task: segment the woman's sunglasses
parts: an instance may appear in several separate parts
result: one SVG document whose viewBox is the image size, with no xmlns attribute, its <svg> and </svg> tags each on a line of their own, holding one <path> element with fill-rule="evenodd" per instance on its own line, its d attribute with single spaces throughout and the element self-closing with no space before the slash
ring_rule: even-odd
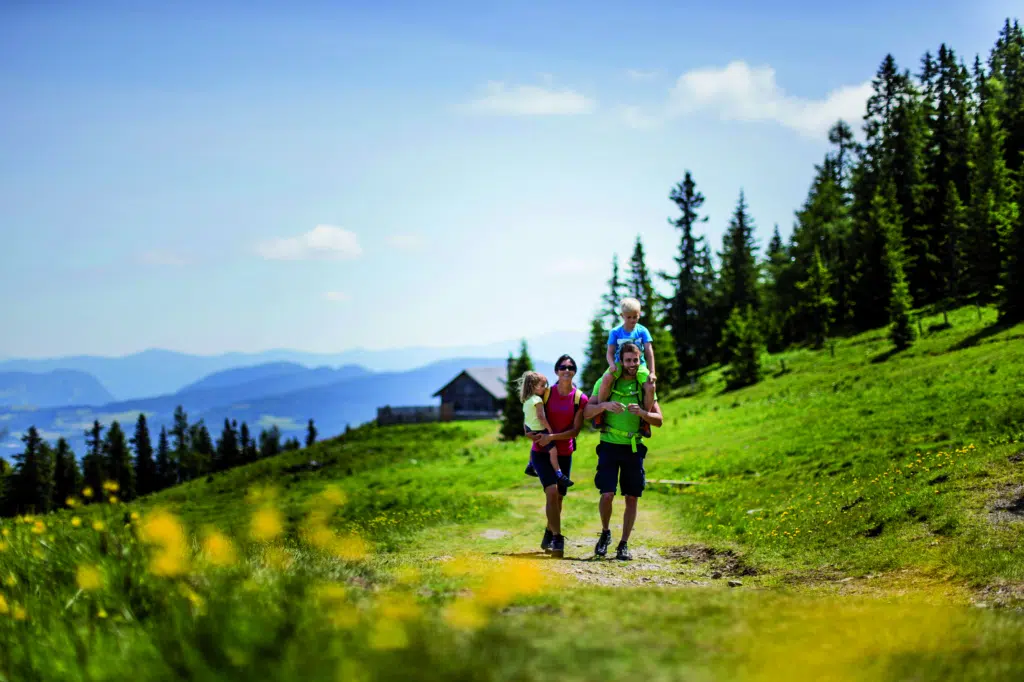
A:
<svg viewBox="0 0 1024 682">
<path fill-rule="evenodd" d="M 564 364 L 563 365 L 559 365 L 557 368 L 558 371 L 563 371 L 567 370 L 575 372 L 576 371 L 576 367 L 572 365 L 568 365 Z"/>
</svg>

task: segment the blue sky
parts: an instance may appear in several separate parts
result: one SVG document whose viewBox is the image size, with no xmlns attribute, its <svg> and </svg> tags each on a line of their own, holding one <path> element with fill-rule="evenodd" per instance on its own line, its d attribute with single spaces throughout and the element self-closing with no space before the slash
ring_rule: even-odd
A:
<svg viewBox="0 0 1024 682">
<path fill-rule="evenodd" d="M 689 168 L 705 196 L 706 232 L 716 250 L 742 187 L 763 245 L 776 222 L 785 236 L 826 147 L 824 131 L 839 116 L 859 127 L 867 85 L 887 51 L 916 73 L 922 53 L 946 41 L 969 61 L 990 50 L 1011 2 L 866 2 L 830 7 L 815 2 L 623 3 L 585 2 L 452 3 L 368 3 L 352 10 L 337 3 L 211 2 L 143 10 L 121 3 L 4 3 L 0 10 L 0 299 L 7 331 L 0 338 L 0 356 L 119 355 L 155 347 L 205 354 L 284 347 L 311 351 L 475 344 L 587 327 L 617 252 L 625 261 L 640 233 L 653 268 L 669 268 L 678 237 L 665 219 L 676 214 L 667 193 Z"/>
</svg>

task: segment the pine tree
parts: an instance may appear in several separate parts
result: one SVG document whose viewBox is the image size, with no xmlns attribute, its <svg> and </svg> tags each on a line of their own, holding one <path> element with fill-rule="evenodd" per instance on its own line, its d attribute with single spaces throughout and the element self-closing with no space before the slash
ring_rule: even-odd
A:
<svg viewBox="0 0 1024 682">
<path fill-rule="evenodd" d="M 730 390 L 757 383 L 761 378 L 761 359 L 765 350 L 759 326 L 758 316 L 752 305 L 748 305 L 741 309 L 733 309 L 727 322 L 723 336 L 723 345 L 729 346 L 726 353 L 730 358 L 730 364 L 724 373 L 727 389 Z"/>
<path fill-rule="evenodd" d="M 159 489 L 157 471 L 150 435 L 145 414 L 140 413 L 137 420 L 134 433 L 131 442 L 135 455 L 134 465 L 136 478 L 136 492 L 138 496 L 147 495 Z"/>
<path fill-rule="evenodd" d="M 914 341 L 915 330 L 910 320 L 910 314 L 912 303 L 904 269 L 904 252 L 900 211 L 896 200 L 895 183 L 887 177 L 881 187 L 877 190 L 873 204 L 873 219 L 877 230 L 883 241 L 883 263 L 887 274 L 884 285 L 888 291 L 888 307 L 891 339 L 898 349 L 905 349 Z"/>
<path fill-rule="evenodd" d="M 675 258 L 679 273 L 672 279 L 673 291 L 666 310 L 666 322 L 671 331 L 680 380 L 692 379 L 700 367 L 699 350 L 697 346 L 699 323 L 697 316 L 706 295 L 699 284 L 698 253 L 704 238 L 694 235 L 694 227 L 699 223 L 707 222 L 709 216 L 700 217 L 698 213 L 706 198 L 698 191 L 690 172 L 686 171 L 684 179 L 673 188 L 669 196 L 670 200 L 675 203 L 681 214 L 678 218 L 668 222 L 681 231 L 679 251 Z M 660 369 L 660 357 L 656 369 Z"/>
<path fill-rule="evenodd" d="M 785 348 L 792 339 L 788 328 L 796 303 L 796 286 L 791 281 L 795 269 L 790 262 L 789 250 L 782 240 L 777 223 L 767 247 L 765 260 L 762 264 L 763 277 L 762 290 L 762 297 L 764 304 L 764 327 L 766 346 L 771 352 L 777 352 Z"/>
<path fill-rule="evenodd" d="M 610 328 L 616 326 L 621 323 L 620 304 L 621 300 L 624 296 L 624 284 L 620 276 L 620 271 L 617 254 L 613 254 L 612 274 L 607 283 L 609 288 L 607 293 L 603 296 L 604 310 L 604 315 L 608 318 Z"/>
<path fill-rule="evenodd" d="M 40 514 L 47 513 L 51 507 L 53 494 L 52 467 L 46 460 L 48 454 L 44 447 L 44 442 L 35 426 L 31 426 L 21 440 L 25 447 L 21 453 L 14 455 L 14 465 L 8 489 L 10 495 L 9 506 L 17 513 L 26 512 Z"/>
<path fill-rule="evenodd" d="M 202 476 L 212 469 L 215 452 L 213 440 L 202 418 L 197 422 L 189 427 L 189 439 L 192 445 L 191 452 L 193 477 Z"/>
<path fill-rule="evenodd" d="M 754 224 L 748 214 L 744 194 L 741 190 L 737 207 L 723 236 L 723 245 L 720 254 L 721 269 L 718 282 L 719 290 L 716 297 L 723 319 L 729 319 L 735 310 L 744 311 L 748 306 L 756 313 L 760 308 L 756 254 L 757 249 L 754 239 Z M 726 343 L 720 346 L 725 354 L 722 359 L 728 362 L 733 345 Z"/>
<path fill-rule="evenodd" d="M 61 436 L 57 442 L 54 454 L 54 488 L 52 508 L 57 509 L 65 507 L 69 499 L 77 496 L 82 484 L 82 476 L 74 453 L 71 449 L 67 440 Z"/>
<path fill-rule="evenodd" d="M 218 471 L 222 471 L 230 469 L 237 466 L 241 458 L 236 432 L 234 427 L 229 419 L 225 418 L 221 434 L 216 444 L 213 470 Z"/>
<path fill-rule="evenodd" d="M 507 396 L 503 412 L 500 433 L 500 439 L 508 441 L 512 441 L 524 435 L 524 414 L 519 392 L 514 384 L 525 372 L 533 370 L 533 364 L 529 354 L 526 341 L 522 339 L 519 357 L 513 360 L 510 355 L 510 370 L 506 379 Z"/>
<path fill-rule="evenodd" d="M 305 440 L 305 447 L 308 448 L 315 444 L 317 439 L 317 430 L 314 423 L 314 419 L 310 418 L 307 425 L 307 432 Z"/>
<path fill-rule="evenodd" d="M 173 485 L 177 482 L 177 476 L 174 465 L 166 427 L 161 427 L 158 442 L 157 453 L 155 459 L 155 485 L 154 492 Z"/>
<path fill-rule="evenodd" d="M 281 433 L 280 428 L 275 424 L 268 429 L 262 429 L 259 435 L 259 458 L 262 459 L 275 456 L 282 452 Z"/>
<path fill-rule="evenodd" d="M 86 501 L 94 501 L 103 491 L 102 485 L 107 478 L 106 462 L 104 455 L 104 441 L 102 435 L 104 428 L 98 420 L 94 420 L 92 429 L 86 432 L 87 452 L 82 461 L 83 481 L 84 487 L 90 491 L 91 497 L 86 495 Z"/>
<path fill-rule="evenodd" d="M 823 346 L 828 335 L 836 302 L 830 294 L 831 282 L 831 276 L 821 257 L 820 252 L 816 249 L 814 253 L 813 261 L 807 279 L 796 285 L 802 295 L 800 306 L 805 312 L 805 318 L 808 325 L 807 329 L 808 337 L 815 348 L 819 349 Z"/>
<path fill-rule="evenodd" d="M 296 451 L 301 449 L 301 444 L 297 437 L 294 436 L 287 439 L 284 443 L 283 447 L 283 451 L 287 452 Z"/>
<path fill-rule="evenodd" d="M 256 446 L 255 440 L 251 437 L 249 427 L 244 420 L 240 428 L 239 443 L 243 463 L 252 463 L 258 459 L 258 452 Z"/>
<path fill-rule="evenodd" d="M 976 134 L 973 138 L 970 180 L 971 194 L 969 247 L 970 281 L 972 288 L 984 300 L 992 300 L 998 297 L 1001 277 L 1004 271 L 1003 262 L 1007 254 L 1007 244 L 1018 210 L 1011 174 L 1006 166 L 1004 152 L 1006 134 L 1001 125 L 1000 112 L 1004 107 L 1005 99 L 1002 82 L 997 78 L 984 78 L 980 85 Z"/>
<path fill-rule="evenodd" d="M 606 357 L 608 334 L 602 321 L 605 316 L 599 312 L 592 320 L 587 351 L 587 359 L 580 376 L 581 388 L 585 393 L 594 392 L 608 366 Z"/>
<path fill-rule="evenodd" d="M 718 347 L 724 324 L 715 296 L 718 288 L 718 275 L 713 264 L 710 244 L 705 242 L 697 251 L 697 274 L 698 288 L 700 292 L 695 317 L 698 322 L 697 328 L 694 332 L 695 344 L 698 351 L 698 367 L 703 368 L 715 362 L 719 354 Z"/>
<path fill-rule="evenodd" d="M 1015 322 L 1024 320 L 1024 161 L 1019 166 L 1017 185 L 1018 189 L 1017 202 L 1017 219 L 1007 240 L 1008 252 L 1003 277 L 1003 288 L 1000 303 L 1000 321 Z M 1020 154 L 1024 158 L 1024 149 Z"/>
<path fill-rule="evenodd" d="M 989 63 L 992 77 L 998 78 L 1004 87 L 1005 97 L 1004 105 L 999 112 L 1001 127 L 1007 133 L 1004 151 L 1004 165 L 1012 172 L 1017 172 L 1024 167 L 1024 31 L 1017 20 L 1012 22 L 1007 18 L 989 58 Z"/>
<path fill-rule="evenodd" d="M 134 499 L 135 495 L 135 474 L 131 459 L 131 455 L 125 434 L 118 421 L 114 420 L 110 426 L 104 446 L 105 467 L 109 480 L 118 484 L 118 497 L 126 501 Z"/>
<path fill-rule="evenodd" d="M 189 439 L 190 432 L 187 414 L 182 405 L 177 405 L 173 415 L 173 424 L 169 434 L 173 439 L 172 458 L 174 479 L 170 484 L 186 481 L 192 479 L 192 464 L 189 453 L 191 446 Z"/>
</svg>

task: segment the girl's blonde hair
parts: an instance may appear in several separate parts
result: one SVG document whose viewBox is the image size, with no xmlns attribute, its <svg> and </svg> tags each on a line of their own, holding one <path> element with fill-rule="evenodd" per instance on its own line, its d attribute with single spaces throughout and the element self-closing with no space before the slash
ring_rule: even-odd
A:
<svg viewBox="0 0 1024 682">
<path fill-rule="evenodd" d="M 526 402 L 534 392 L 537 386 L 542 384 L 545 380 L 544 376 L 538 372 L 534 371 L 526 371 L 515 383 L 519 391 L 521 402 Z"/>
</svg>

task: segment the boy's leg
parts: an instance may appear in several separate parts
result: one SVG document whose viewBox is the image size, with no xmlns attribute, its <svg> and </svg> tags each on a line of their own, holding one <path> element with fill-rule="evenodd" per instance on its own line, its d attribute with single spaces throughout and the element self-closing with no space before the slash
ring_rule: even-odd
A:
<svg viewBox="0 0 1024 682">
<path fill-rule="evenodd" d="M 598 402 L 604 402 L 609 399 L 614 379 L 613 373 L 607 370 L 606 370 L 602 378 L 598 394 Z"/>
<path fill-rule="evenodd" d="M 649 379 L 642 385 L 643 395 L 643 409 L 649 411 L 653 408 L 655 391 L 655 386 Z M 641 419 L 640 430 L 642 437 L 651 437 L 651 425 L 645 421 Z"/>
</svg>

